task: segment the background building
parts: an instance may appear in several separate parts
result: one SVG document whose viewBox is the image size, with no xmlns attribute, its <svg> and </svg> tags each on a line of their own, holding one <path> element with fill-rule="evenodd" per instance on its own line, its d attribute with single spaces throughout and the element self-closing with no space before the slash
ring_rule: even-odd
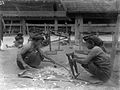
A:
<svg viewBox="0 0 120 90">
<path fill-rule="evenodd" d="M 14 34 L 20 31 L 23 32 L 25 33 L 23 34 L 28 34 L 31 27 L 35 27 L 39 28 L 36 30 L 45 30 L 48 25 L 49 25 L 51 29 L 56 30 L 61 30 L 66 32 L 66 29 L 70 29 L 74 32 L 76 32 L 77 38 L 78 34 L 77 31 L 89 33 L 97 33 L 95 32 L 101 33 L 103 34 L 104 32 L 108 34 L 109 34 L 112 32 L 114 32 L 117 20 L 118 11 L 119 7 L 117 7 L 117 4 L 115 0 L 106 1 L 106 0 L 82 0 L 74 0 L 76 1 L 68 0 L 4 0 L 6 1 L 2 0 L 4 1 L 2 5 L 0 5 L 0 9 L 2 17 L 3 17 L 2 21 L 4 26 L 4 34 Z M 81 25 L 82 27 L 83 30 L 81 30 Z"/>
</svg>

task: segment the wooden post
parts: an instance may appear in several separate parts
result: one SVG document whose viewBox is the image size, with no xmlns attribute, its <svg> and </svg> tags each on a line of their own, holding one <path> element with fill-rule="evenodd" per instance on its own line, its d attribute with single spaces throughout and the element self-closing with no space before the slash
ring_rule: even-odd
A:
<svg viewBox="0 0 120 90">
<path fill-rule="evenodd" d="M 88 28 L 88 33 L 92 34 L 91 33 L 91 23 L 92 25 L 91 21 L 88 22 L 88 26 L 89 30 Z"/>
<path fill-rule="evenodd" d="M 79 50 L 83 50 L 82 44 L 83 42 L 83 38 L 82 40 L 83 34 L 83 18 L 81 16 L 78 21 L 78 25 L 79 35 Z"/>
<path fill-rule="evenodd" d="M 56 32 L 58 29 L 58 22 L 56 18 L 55 20 L 55 23 L 54 26 L 55 24 L 54 29 Z"/>
<path fill-rule="evenodd" d="M 49 42 L 50 40 L 49 47 L 50 51 L 52 51 L 51 42 L 51 34 L 49 25 L 47 25 L 47 28 L 49 36 Z"/>
<path fill-rule="evenodd" d="M 20 31 L 18 32 L 22 32 L 22 25 L 20 21 Z"/>
<path fill-rule="evenodd" d="M 22 19 L 22 30 L 24 35 L 26 35 L 26 24 L 24 19 Z"/>
<path fill-rule="evenodd" d="M 2 14 L 0 14 L 0 49 L 1 51 L 1 47 L 3 39 L 3 31 L 2 18 Z"/>
<path fill-rule="evenodd" d="M 9 30 L 9 37 L 11 33 L 12 24 L 12 21 L 11 19 Z"/>
<path fill-rule="evenodd" d="M 120 29 L 120 14 L 118 14 L 116 26 L 117 31 L 116 29 L 116 37 L 115 35 L 116 39 L 116 48 L 119 48 L 119 41 Z"/>
<path fill-rule="evenodd" d="M 49 51 L 44 52 L 48 55 L 56 55 L 57 53 L 57 51 L 52 51 L 51 38 L 51 34 L 49 25 L 47 23 L 47 32 L 49 35 L 49 42 L 50 40 L 49 47 Z"/>
<path fill-rule="evenodd" d="M 29 28 L 28 24 L 26 24 L 27 33 L 29 36 Z"/>
<path fill-rule="evenodd" d="M 116 24 L 115 31 L 112 37 L 112 48 L 111 57 L 112 65 L 114 65 L 116 54 L 116 52 L 118 45 L 119 34 L 120 28 L 120 15 L 118 15 Z"/>
<path fill-rule="evenodd" d="M 45 32 L 47 32 L 47 27 L 46 23 L 44 24 Z"/>
<path fill-rule="evenodd" d="M 78 18 L 78 16 L 75 21 L 75 43 L 78 44 L 79 44 L 79 50 L 83 50 L 82 44 L 83 30 L 83 18 L 81 17 Z"/>
<path fill-rule="evenodd" d="M 75 21 L 75 43 L 78 44 L 79 36 L 78 23 L 78 18 L 76 18 Z"/>
</svg>

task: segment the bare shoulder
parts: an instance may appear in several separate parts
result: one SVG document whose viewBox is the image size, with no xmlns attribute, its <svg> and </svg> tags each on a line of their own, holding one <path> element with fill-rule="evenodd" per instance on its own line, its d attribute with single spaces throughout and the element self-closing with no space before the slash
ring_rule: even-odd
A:
<svg viewBox="0 0 120 90">
<path fill-rule="evenodd" d="M 31 48 L 31 44 L 29 43 L 28 43 L 24 45 L 23 46 L 20 50 L 19 53 L 23 54 L 24 53 L 30 49 Z"/>
<path fill-rule="evenodd" d="M 100 47 L 96 46 L 90 50 L 93 51 L 102 51 L 102 49 Z"/>
</svg>

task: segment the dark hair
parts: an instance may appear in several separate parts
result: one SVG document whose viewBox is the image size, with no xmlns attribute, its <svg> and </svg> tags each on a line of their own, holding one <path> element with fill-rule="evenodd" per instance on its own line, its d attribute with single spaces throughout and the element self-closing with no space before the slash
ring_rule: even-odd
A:
<svg viewBox="0 0 120 90">
<path fill-rule="evenodd" d="M 41 40 L 42 42 L 44 39 L 44 38 L 40 36 L 41 37 L 37 36 L 36 37 L 32 37 L 32 40 L 37 41 Z"/>
<path fill-rule="evenodd" d="M 83 37 L 84 41 L 85 41 L 91 44 L 94 44 L 94 46 L 98 46 L 102 48 L 101 49 L 105 52 L 107 52 L 104 46 L 104 44 L 102 40 L 96 36 L 94 35 L 88 35 L 90 36 L 85 36 Z"/>
<path fill-rule="evenodd" d="M 37 33 L 31 33 L 30 36 L 31 39 L 35 41 L 42 40 L 43 42 L 44 38 L 45 37 L 43 37 Z"/>
<path fill-rule="evenodd" d="M 24 33 L 20 32 L 16 35 L 19 36 L 23 36 L 23 34 Z"/>
<path fill-rule="evenodd" d="M 16 36 L 15 39 L 16 41 L 22 39 L 23 41 L 23 37 L 19 36 Z"/>
<path fill-rule="evenodd" d="M 103 46 L 103 41 L 101 39 L 94 35 L 88 35 L 90 36 L 85 36 L 83 37 L 84 41 L 88 42 L 89 43 L 94 43 L 94 46 Z"/>
</svg>

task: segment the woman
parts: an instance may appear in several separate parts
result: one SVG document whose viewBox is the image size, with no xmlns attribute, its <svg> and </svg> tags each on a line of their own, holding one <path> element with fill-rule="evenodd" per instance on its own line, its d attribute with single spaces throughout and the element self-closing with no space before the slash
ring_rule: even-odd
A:
<svg viewBox="0 0 120 90">
<path fill-rule="evenodd" d="M 20 31 L 20 34 L 19 32 L 15 38 L 15 42 L 14 42 L 16 47 L 21 48 L 23 46 L 24 40 L 23 35 Z"/>
<path fill-rule="evenodd" d="M 20 48 L 22 47 L 24 42 L 23 33 L 19 32 L 15 37 L 15 41 L 12 43 L 15 43 L 11 46 L 6 45 L 7 48 L 11 48 L 15 47 Z"/>
<path fill-rule="evenodd" d="M 106 51 L 104 47 L 103 46 L 103 41 L 97 37 L 95 36 L 86 36 L 82 38 L 84 39 L 82 40 L 84 40 L 87 47 L 90 51 L 87 56 L 86 58 L 81 58 L 75 55 L 73 60 L 76 61 L 76 62 L 81 64 L 87 71 L 100 80 L 102 80 L 104 82 L 108 81 L 111 75 L 112 68 L 111 66 L 111 62 L 109 57 L 106 53 Z"/>
<path fill-rule="evenodd" d="M 39 66 L 41 62 L 41 60 L 42 62 L 44 58 L 48 59 L 52 62 L 54 63 L 54 60 L 53 60 L 46 55 L 46 54 L 42 52 L 41 48 L 42 46 L 42 42 L 44 39 L 42 36 L 36 33 L 32 33 L 34 34 L 29 34 L 31 35 L 30 38 L 30 43 L 26 43 L 28 44 L 24 46 L 23 47 L 20 51 L 17 56 L 17 64 L 19 68 L 23 70 L 24 69 L 33 67 L 31 68 L 39 68 Z"/>
</svg>

